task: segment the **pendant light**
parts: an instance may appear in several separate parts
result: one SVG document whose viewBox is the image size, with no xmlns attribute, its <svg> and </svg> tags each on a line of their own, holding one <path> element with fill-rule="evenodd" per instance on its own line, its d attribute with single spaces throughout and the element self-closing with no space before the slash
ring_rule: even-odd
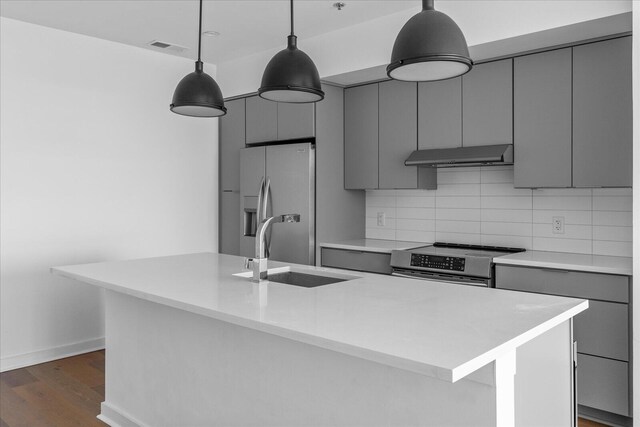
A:
<svg viewBox="0 0 640 427">
<path fill-rule="evenodd" d="M 202 10 L 203 0 L 200 0 L 199 18 L 198 58 L 195 64 L 195 71 L 184 77 L 178 84 L 175 90 L 170 108 L 173 112 L 181 115 L 197 117 L 214 117 L 223 116 L 227 111 L 224 105 L 224 100 L 220 88 L 214 79 L 203 71 L 203 63 L 201 59 L 202 19 Z"/>
<path fill-rule="evenodd" d="M 260 97 L 273 101 L 292 103 L 307 103 L 320 101 L 325 97 L 322 90 L 318 71 L 314 63 L 308 55 L 297 48 L 297 38 L 294 34 L 293 0 L 290 0 L 291 20 L 291 33 L 288 37 L 288 44 L 287 48 L 277 53 L 266 66 L 258 93 Z"/>
<path fill-rule="evenodd" d="M 470 71 L 473 65 L 463 33 L 454 21 L 444 13 L 434 10 L 434 0 L 423 0 L 423 10 L 411 18 L 400 31 L 395 41 L 391 57 L 391 61 L 387 68 L 387 73 L 390 78 L 405 81 L 427 81 L 442 80 L 456 77 Z"/>
</svg>

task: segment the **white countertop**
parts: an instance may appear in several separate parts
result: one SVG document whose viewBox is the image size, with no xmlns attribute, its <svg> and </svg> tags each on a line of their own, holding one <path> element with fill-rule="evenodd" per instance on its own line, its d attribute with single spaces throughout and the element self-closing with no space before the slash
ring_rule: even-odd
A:
<svg viewBox="0 0 640 427">
<path fill-rule="evenodd" d="M 53 273 L 143 299 L 369 360 L 454 382 L 586 309 L 589 303 L 584 300 L 418 280 L 363 273 L 349 274 L 357 279 L 314 288 L 305 288 L 272 282 L 257 284 L 232 274 L 242 272 L 243 258 L 209 253 L 193 254 L 126 261 L 89 264 L 51 268 Z M 295 268 L 346 276 L 341 270 L 305 266 Z M 270 268 L 285 265 L 270 262 Z"/>
<path fill-rule="evenodd" d="M 391 253 L 392 250 L 404 250 L 427 245 L 430 243 L 411 242 L 377 239 L 356 239 L 354 240 L 347 240 L 335 242 L 323 242 L 319 244 L 321 247 L 354 250 L 370 252 Z"/>
<path fill-rule="evenodd" d="M 556 252 L 534 251 L 528 251 L 494 258 L 494 264 L 536 267 L 543 268 L 612 274 L 625 275 L 632 276 L 632 257 L 623 257 L 592 255 L 568 253 Z"/>
</svg>

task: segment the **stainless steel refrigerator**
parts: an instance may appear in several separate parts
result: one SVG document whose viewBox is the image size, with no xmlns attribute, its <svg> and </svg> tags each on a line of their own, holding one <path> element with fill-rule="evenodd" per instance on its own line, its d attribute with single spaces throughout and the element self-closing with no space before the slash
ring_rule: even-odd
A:
<svg viewBox="0 0 640 427">
<path fill-rule="evenodd" d="M 267 236 L 269 259 L 286 262 L 313 265 L 315 260 L 315 148 L 310 142 L 289 144 L 261 146 L 241 149 L 240 159 L 241 175 L 240 179 L 241 211 L 240 256 L 255 257 L 255 234 L 260 221 L 271 216 L 293 213 L 300 214 L 300 223 L 279 223 L 273 224 Z"/>
</svg>

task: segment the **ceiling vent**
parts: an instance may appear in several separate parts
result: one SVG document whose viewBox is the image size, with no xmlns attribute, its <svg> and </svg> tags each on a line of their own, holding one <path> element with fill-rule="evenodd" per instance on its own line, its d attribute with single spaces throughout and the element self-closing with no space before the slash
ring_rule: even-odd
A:
<svg viewBox="0 0 640 427">
<path fill-rule="evenodd" d="M 181 46 L 161 41 L 157 40 L 155 40 L 148 43 L 147 42 L 148 45 L 157 49 L 175 52 L 183 52 L 189 49 L 186 47 Z"/>
</svg>

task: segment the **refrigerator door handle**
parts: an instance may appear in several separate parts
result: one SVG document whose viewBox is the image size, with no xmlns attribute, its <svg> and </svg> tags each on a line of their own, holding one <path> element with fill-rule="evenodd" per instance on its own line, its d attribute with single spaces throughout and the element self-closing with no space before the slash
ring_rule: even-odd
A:
<svg viewBox="0 0 640 427">
<path fill-rule="evenodd" d="M 256 213 L 256 231 L 263 219 L 262 214 L 263 209 L 262 208 L 264 196 L 265 177 L 263 176 L 260 183 L 258 191 L 258 197 Z"/>
<path fill-rule="evenodd" d="M 269 206 L 269 198 L 271 197 L 270 188 L 270 180 L 267 176 L 264 186 L 264 190 L 263 209 L 262 214 L 264 219 L 268 218 L 269 212 L 268 208 Z M 268 258 L 270 250 L 271 233 L 272 229 L 270 228 L 267 232 L 265 239 L 266 240 L 265 244 L 266 254 Z"/>
</svg>

